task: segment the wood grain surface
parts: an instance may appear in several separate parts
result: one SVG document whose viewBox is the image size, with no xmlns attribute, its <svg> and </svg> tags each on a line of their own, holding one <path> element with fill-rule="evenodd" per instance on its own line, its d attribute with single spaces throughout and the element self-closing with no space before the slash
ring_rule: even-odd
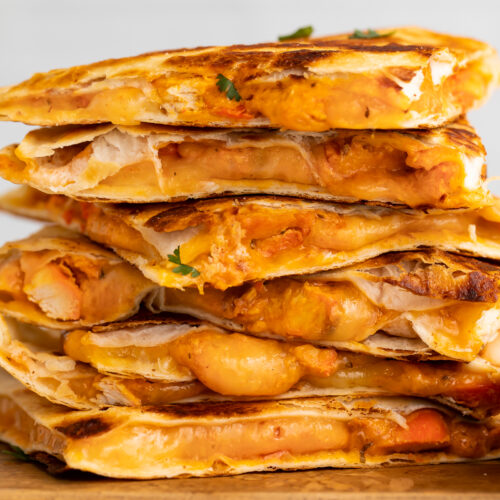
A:
<svg viewBox="0 0 500 500">
<path fill-rule="evenodd" d="M 247 500 L 358 499 L 443 499 L 447 498 L 460 499 L 500 498 L 500 461 L 477 463 L 403 467 L 369 470 L 343 469 L 326 469 L 300 472 L 260 473 L 218 478 L 200 478 L 142 481 L 111 480 L 88 474 L 73 472 L 54 477 L 48 474 L 43 467 L 30 463 L 20 462 L 5 454 L 0 454 L 0 500 L 97 500 L 140 499 L 212 500 L 216 499 Z"/>
</svg>

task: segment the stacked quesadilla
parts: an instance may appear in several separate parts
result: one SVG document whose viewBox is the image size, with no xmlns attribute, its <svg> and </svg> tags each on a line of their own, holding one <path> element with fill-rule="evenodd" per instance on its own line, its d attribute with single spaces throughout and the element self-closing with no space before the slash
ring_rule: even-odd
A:
<svg viewBox="0 0 500 500">
<path fill-rule="evenodd" d="M 161 52 L 38 74 L 18 85 L 0 89 L 0 119 L 39 125 L 18 144 L 0 149 L 0 176 L 23 185 L 0 199 L 3 210 L 51 223 L 35 234 L 0 247 L 0 438 L 42 461 L 58 459 L 65 466 L 112 477 L 145 478 L 222 475 L 264 470 L 436 463 L 500 457 L 500 202 L 486 188 L 485 150 L 464 114 L 484 101 L 499 81 L 500 63 L 494 49 L 481 42 L 409 27 L 310 39 L 295 37 L 282 42 Z"/>
</svg>

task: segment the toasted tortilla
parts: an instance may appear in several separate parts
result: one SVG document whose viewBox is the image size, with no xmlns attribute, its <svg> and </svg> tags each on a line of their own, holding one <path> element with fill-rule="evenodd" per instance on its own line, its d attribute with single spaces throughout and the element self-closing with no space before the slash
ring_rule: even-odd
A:
<svg viewBox="0 0 500 500">
<path fill-rule="evenodd" d="M 284 42 L 164 51 L 37 74 L 27 81 L 0 90 L 0 119 L 39 125 L 89 124 L 109 122 L 124 125 L 133 125 L 144 122 L 174 125 L 234 127 L 272 127 L 306 131 L 322 131 L 332 128 L 377 129 L 435 127 L 450 121 L 483 102 L 497 83 L 500 64 L 496 53 L 491 46 L 475 40 L 436 33 L 416 27 L 385 29 L 381 38 L 357 39 L 348 34 Z M 227 92 L 231 82 L 236 92 Z"/>
<path fill-rule="evenodd" d="M 190 400 L 215 401 L 219 400 L 286 399 L 297 397 L 344 395 L 397 395 L 435 398 L 460 409 L 463 413 L 479 418 L 500 412 L 500 369 L 486 362 L 468 364 L 457 362 L 413 362 L 385 359 L 368 355 L 315 347 L 309 344 L 262 339 L 221 330 L 209 324 L 182 318 L 157 317 L 149 319 L 135 319 L 86 330 L 68 332 L 61 341 L 60 334 L 5 318 L 0 321 L 0 366 L 33 391 L 53 402 L 78 409 L 105 408 L 111 406 L 159 406 L 169 403 L 183 403 Z"/>
<path fill-rule="evenodd" d="M 245 282 L 295 274 L 305 274 L 342 267 L 389 252 L 411 250 L 422 246 L 500 260 L 500 202 L 495 199 L 495 206 L 479 210 L 455 210 L 431 212 L 315 202 L 292 198 L 261 196 L 199 200 L 193 202 L 145 205 L 116 205 L 80 202 L 60 195 L 48 195 L 24 186 L 0 198 L 0 207 L 15 213 L 52 221 L 82 232 L 94 240 L 112 248 L 122 257 L 138 267 L 147 278 L 163 286 L 179 288 L 196 285 L 201 291 L 206 284 L 222 290 Z"/>
<path fill-rule="evenodd" d="M 483 181 L 486 173 L 485 151 L 473 128 L 463 119 L 445 127 L 427 130 L 395 131 L 353 131 L 339 130 L 323 134 L 288 132 L 284 131 L 185 129 L 150 125 L 130 126 L 99 125 L 95 126 L 42 128 L 30 132 L 19 145 L 13 145 L 0 150 L 0 175 L 14 183 L 25 184 L 51 194 L 61 194 L 84 200 L 140 203 L 180 201 L 189 198 L 205 198 L 219 195 L 260 193 L 349 202 L 364 200 L 374 203 L 405 205 L 413 207 L 475 208 L 487 205 L 493 201 Z"/>
<path fill-rule="evenodd" d="M 94 410 L 78 411 L 56 405 L 25 389 L 8 376 L 2 376 L 0 388 L 0 438 L 34 456 L 39 452 L 47 453 L 65 462 L 69 468 L 93 472 L 103 476 L 142 479 L 167 477 L 228 475 L 254 471 L 307 469 L 321 467 L 370 467 L 402 464 L 422 464 L 496 458 L 500 455 L 499 425 L 495 419 L 477 423 L 464 420 L 450 411 L 423 400 L 392 398 L 361 399 L 327 398 L 294 399 L 285 401 L 201 403 L 170 405 L 159 408 L 128 408 L 112 407 L 105 411 Z"/>
<path fill-rule="evenodd" d="M 137 312 L 143 299 L 157 286 L 142 275 L 135 267 L 125 262 L 114 253 L 103 248 L 77 233 L 57 226 L 48 226 L 25 239 L 5 244 L 0 250 L 0 311 L 24 321 L 53 328 L 67 329 L 114 321 L 131 316 Z"/>
</svg>

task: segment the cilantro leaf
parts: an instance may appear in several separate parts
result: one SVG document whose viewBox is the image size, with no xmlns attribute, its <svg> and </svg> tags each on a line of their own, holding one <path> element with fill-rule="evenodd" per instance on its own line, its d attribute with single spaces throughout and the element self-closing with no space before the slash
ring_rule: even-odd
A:
<svg viewBox="0 0 500 500">
<path fill-rule="evenodd" d="M 349 36 L 349 39 L 372 39 L 383 38 L 388 37 L 393 35 L 396 31 L 393 31 L 385 33 L 378 33 L 377 31 L 370 29 L 368 29 L 364 31 L 356 29 L 357 30 L 354 30 L 353 34 Z"/>
<path fill-rule="evenodd" d="M 227 78 L 221 74 L 217 74 L 217 82 L 216 84 L 220 92 L 225 92 L 228 99 L 237 101 L 237 102 L 241 100 L 241 96 L 236 89 L 232 81 Z"/>
<path fill-rule="evenodd" d="M 296 31 L 288 35 L 279 36 L 278 39 L 280 41 L 284 41 L 296 39 L 301 38 L 307 38 L 311 36 L 314 30 L 312 26 L 306 26 L 296 30 Z"/>
<path fill-rule="evenodd" d="M 9 455 L 13 458 L 19 461 L 26 462 L 36 462 L 19 447 L 12 445 L 9 444 L 9 449 L 4 449 L 0 451 L 4 454 Z"/>
<path fill-rule="evenodd" d="M 171 270 L 186 277 L 189 273 L 194 278 L 198 277 L 201 273 L 193 267 L 188 265 L 181 262 L 180 251 L 180 245 L 174 250 L 173 254 L 167 254 L 168 261 L 178 265 Z"/>
</svg>

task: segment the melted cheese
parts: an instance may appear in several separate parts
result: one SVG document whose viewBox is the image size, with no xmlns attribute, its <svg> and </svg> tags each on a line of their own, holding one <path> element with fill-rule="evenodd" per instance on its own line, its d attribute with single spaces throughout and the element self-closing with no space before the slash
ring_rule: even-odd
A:
<svg viewBox="0 0 500 500">
<path fill-rule="evenodd" d="M 336 352 L 331 349 L 319 349 L 307 344 L 296 345 L 255 338 L 239 334 L 228 334 L 217 329 L 206 327 L 195 329 L 191 327 L 179 336 L 177 325 L 164 325 L 130 332 L 130 338 L 136 335 L 139 341 L 123 343 L 123 331 L 105 332 L 106 343 L 103 347 L 98 334 L 75 330 L 66 334 L 64 344 L 65 353 L 73 359 L 92 364 L 97 370 L 172 382 L 186 381 L 197 379 L 210 389 L 223 395 L 240 396 L 270 396 L 282 394 L 287 391 L 306 375 L 327 376 L 335 370 Z M 154 345 L 142 345 L 140 338 L 148 334 L 149 330 L 156 338 Z"/>
<path fill-rule="evenodd" d="M 52 326 L 64 327 L 66 321 L 82 325 L 88 325 L 117 320 L 134 313 L 143 297 L 152 289 L 153 285 L 131 266 L 124 262 L 54 250 L 42 250 L 38 251 L 10 252 L 0 264 L 0 309 L 15 315 L 21 315 L 25 320 Z"/>
<path fill-rule="evenodd" d="M 306 339 L 322 343 L 354 341 L 361 342 L 385 328 L 394 335 L 419 337 L 434 351 L 449 357 L 471 362 L 492 338 L 489 334 L 500 329 L 500 322 L 495 304 L 447 300 L 417 295 L 397 286 L 359 278 L 355 275 L 326 283 L 312 280 L 304 281 L 283 278 L 245 287 L 224 293 L 209 289 L 201 296 L 194 290 L 181 291 L 165 288 L 153 301 L 152 309 L 187 313 L 226 325 L 239 330 L 261 335 L 277 335 L 282 337 Z M 407 333 L 402 329 L 401 322 L 406 322 Z"/>
</svg>

